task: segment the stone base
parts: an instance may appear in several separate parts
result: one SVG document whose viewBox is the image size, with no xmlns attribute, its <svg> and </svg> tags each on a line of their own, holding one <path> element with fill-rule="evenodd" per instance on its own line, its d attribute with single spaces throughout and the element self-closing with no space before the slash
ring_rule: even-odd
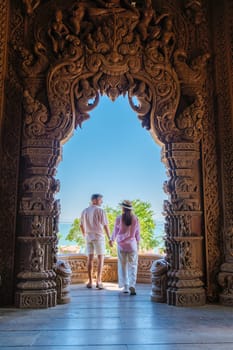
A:
<svg viewBox="0 0 233 350">
<path fill-rule="evenodd" d="M 172 289 L 167 290 L 167 303 L 168 305 L 179 306 L 185 306 L 183 307 L 192 306 L 201 306 L 205 305 L 206 301 L 206 297 L 205 290 L 201 288 L 202 289 L 198 288 L 198 289 L 187 290 L 187 289 L 172 290 Z"/>
<path fill-rule="evenodd" d="M 51 290 L 26 291 L 26 290 L 16 292 L 15 299 L 15 303 L 16 307 L 20 308 L 29 309 L 33 309 L 46 308 L 53 307 L 57 305 L 57 294 L 56 290 L 53 289 Z"/>
<path fill-rule="evenodd" d="M 154 296 L 152 292 L 151 295 L 151 296 L 150 300 L 154 302 L 161 303 L 166 303 L 166 295 L 165 297 L 163 296 Z"/>
<path fill-rule="evenodd" d="M 57 304 L 65 304 L 70 303 L 71 299 L 70 295 L 69 294 L 67 295 L 61 295 L 61 296 L 59 299 L 58 297 Z"/>
<path fill-rule="evenodd" d="M 219 300 L 222 305 L 229 306 L 233 306 L 233 294 L 220 294 L 219 299 Z"/>
</svg>

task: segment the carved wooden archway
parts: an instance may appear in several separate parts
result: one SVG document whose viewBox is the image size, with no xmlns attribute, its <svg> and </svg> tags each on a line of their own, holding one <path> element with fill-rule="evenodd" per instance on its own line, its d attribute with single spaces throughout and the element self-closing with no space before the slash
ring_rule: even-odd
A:
<svg viewBox="0 0 233 350">
<path fill-rule="evenodd" d="M 203 216 L 203 203 L 201 193 L 200 143 L 203 134 L 202 119 L 205 112 L 204 95 L 205 97 L 206 64 L 209 57 L 207 53 L 190 53 L 190 44 L 186 25 L 180 12 L 176 11 L 169 2 L 164 7 L 160 1 L 155 10 L 150 0 L 133 5 L 128 1 L 70 1 L 43 2 L 37 1 L 24 1 L 26 13 L 25 28 L 31 28 L 31 35 L 27 34 L 24 47 L 15 44 L 14 48 L 21 60 L 19 71 L 24 82 L 24 119 L 22 153 L 24 164 L 22 168 L 22 182 L 19 218 L 18 244 L 16 304 L 20 307 L 47 307 L 56 305 L 55 273 L 54 268 L 56 262 L 57 228 L 59 213 L 59 202 L 54 200 L 54 193 L 59 190 L 59 184 L 54 177 L 61 153 L 61 146 L 72 134 L 75 127 L 79 126 L 89 117 L 89 113 L 98 103 L 100 94 L 105 94 L 113 100 L 122 94 L 127 94 L 131 106 L 137 114 L 142 123 L 163 146 L 163 160 L 168 170 L 169 178 L 164 187 L 170 198 L 164 205 L 166 216 L 166 236 L 167 260 L 169 265 L 168 278 L 167 303 L 174 305 L 201 305 L 205 303 L 204 275 Z M 201 5 L 198 11 L 190 5 L 187 9 L 196 15 L 201 16 Z M 134 98 L 138 99 L 138 104 L 134 104 Z"/>
</svg>

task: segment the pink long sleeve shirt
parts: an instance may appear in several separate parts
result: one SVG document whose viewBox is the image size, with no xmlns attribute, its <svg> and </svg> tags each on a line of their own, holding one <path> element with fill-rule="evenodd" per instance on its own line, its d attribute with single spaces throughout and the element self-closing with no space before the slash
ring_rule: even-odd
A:
<svg viewBox="0 0 233 350">
<path fill-rule="evenodd" d="M 121 215 L 116 218 L 116 219 L 111 239 L 113 241 L 117 240 L 116 241 L 120 250 L 127 252 L 130 252 L 137 251 L 137 243 L 139 242 L 140 238 L 140 229 L 138 219 L 134 214 L 132 217 L 132 222 L 130 226 L 126 226 L 123 221 L 122 219 L 122 215 Z"/>
</svg>

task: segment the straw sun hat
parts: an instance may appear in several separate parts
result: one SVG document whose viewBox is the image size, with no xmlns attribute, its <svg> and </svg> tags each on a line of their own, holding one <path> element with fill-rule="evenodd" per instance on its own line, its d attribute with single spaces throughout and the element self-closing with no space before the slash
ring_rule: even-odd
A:
<svg viewBox="0 0 233 350">
<path fill-rule="evenodd" d="M 123 208 L 130 209 L 130 210 L 133 209 L 131 201 L 127 200 L 123 200 L 125 201 L 122 201 L 119 205 L 123 207 Z"/>
</svg>

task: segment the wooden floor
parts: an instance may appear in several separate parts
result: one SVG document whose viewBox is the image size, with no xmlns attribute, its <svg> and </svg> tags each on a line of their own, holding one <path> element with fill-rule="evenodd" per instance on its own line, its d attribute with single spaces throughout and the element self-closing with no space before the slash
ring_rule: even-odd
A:
<svg viewBox="0 0 233 350">
<path fill-rule="evenodd" d="M 137 285 L 137 296 L 124 295 L 118 288 L 116 284 L 105 284 L 105 290 L 88 289 L 83 285 L 75 285 L 71 286 L 72 302 L 66 305 L 61 305 L 51 309 L 39 310 L 0 309 L 0 350 L 24 349 L 33 350 L 122 350 L 178 350 L 195 349 L 228 350 L 233 349 L 233 309 L 216 305 L 207 305 L 203 307 L 191 308 L 179 308 L 162 304 L 150 302 L 150 285 Z"/>
</svg>

